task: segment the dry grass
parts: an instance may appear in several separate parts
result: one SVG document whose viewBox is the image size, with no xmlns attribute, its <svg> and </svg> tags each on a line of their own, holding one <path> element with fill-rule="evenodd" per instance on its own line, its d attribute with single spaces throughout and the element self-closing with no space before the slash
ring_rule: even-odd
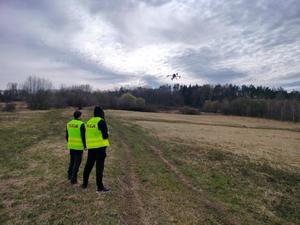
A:
<svg viewBox="0 0 300 225">
<path fill-rule="evenodd" d="M 291 166 L 300 168 L 300 132 L 296 132 L 300 125 L 297 123 L 293 123 L 262 119 L 214 115 L 209 115 L 191 116 L 174 114 L 158 113 L 144 113 L 124 111 L 119 112 L 111 111 L 113 115 L 118 116 L 125 120 L 127 119 L 134 122 L 142 127 L 147 129 L 156 136 L 162 140 L 178 144 L 180 143 L 194 146 L 205 145 L 249 157 L 255 160 L 263 159 L 286 168 Z"/>
<path fill-rule="evenodd" d="M 140 112 L 127 111 L 109 110 L 108 112 L 112 114 L 119 118 L 125 118 L 131 120 L 137 120 L 166 121 L 184 123 L 196 124 L 203 125 L 226 126 L 234 127 L 253 128 L 279 129 L 284 129 L 291 130 L 300 131 L 300 123 L 289 122 L 285 122 L 273 120 L 258 118 L 243 117 L 235 116 L 213 115 L 209 114 L 199 115 L 188 115 L 178 114 L 162 113 Z"/>
</svg>

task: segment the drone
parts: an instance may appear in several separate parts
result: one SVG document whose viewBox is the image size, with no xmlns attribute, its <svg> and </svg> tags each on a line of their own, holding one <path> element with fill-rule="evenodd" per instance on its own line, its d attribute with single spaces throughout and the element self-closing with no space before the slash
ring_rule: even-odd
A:
<svg viewBox="0 0 300 225">
<path fill-rule="evenodd" d="M 167 77 L 171 77 L 172 82 L 175 78 L 176 80 L 181 78 L 180 74 L 179 76 L 178 73 L 174 74 L 176 73 L 169 75 L 167 75 Z"/>
</svg>

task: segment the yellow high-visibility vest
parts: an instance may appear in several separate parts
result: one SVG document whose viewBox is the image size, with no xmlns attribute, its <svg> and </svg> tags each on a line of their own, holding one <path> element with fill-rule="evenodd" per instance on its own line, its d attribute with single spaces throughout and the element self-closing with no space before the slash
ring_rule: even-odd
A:
<svg viewBox="0 0 300 225">
<path fill-rule="evenodd" d="M 100 117 L 91 117 L 93 118 L 89 119 L 86 125 L 86 144 L 88 149 L 98 148 L 103 147 L 109 146 L 109 140 L 107 139 L 103 139 L 102 132 L 98 129 L 98 125 L 99 121 L 104 120 Z"/>
<path fill-rule="evenodd" d="M 68 139 L 68 149 L 77 150 L 84 150 L 84 146 L 82 141 L 80 128 L 82 124 L 84 124 L 81 120 L 73 119 L 67 123 Z"/>
</svg>

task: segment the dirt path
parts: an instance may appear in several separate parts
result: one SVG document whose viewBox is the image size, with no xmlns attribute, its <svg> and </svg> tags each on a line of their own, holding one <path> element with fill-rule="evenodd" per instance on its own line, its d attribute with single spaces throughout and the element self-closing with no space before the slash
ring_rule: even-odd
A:
<svg viewBox="0 0 300 225">
<path fill-rule="evenodd" d="M 131 155 L 130 149 L 126 143 L 123 140 L 121 143 L 121 148 L 124 150 L 125 156 L 124 160 L 122 160 L 122 164 L 120 165 L 123 169 L 124 174 L 120 180 L 119 178 L 119 184 L 120 182 L 123 197 L 122 202 L 122 206 L 124 210 L 121 219 L 121 224 L 135 225 L 139 225 L 143 224 L 145 225 L 152 224 L 148 220 L 142 199 L 139 193 L 141 186 L 139 182 L 136 174 L 133 169 L 134 165 L 134 161 Z"/>
</svg>

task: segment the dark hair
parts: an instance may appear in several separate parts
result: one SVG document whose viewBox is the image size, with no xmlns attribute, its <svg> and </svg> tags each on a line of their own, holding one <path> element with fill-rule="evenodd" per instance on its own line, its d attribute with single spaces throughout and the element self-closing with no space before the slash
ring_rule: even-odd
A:
<svg viewBox="0 0 300 225">
<path fill-rule="evenodd" d="M 96 106 L 94 109 L 94 115 L 95 117 L 99 117 L 104 118 L 104 113 L 103 109 L 99 106 Z"/>
<path fill-rule="evenodd" d="M 73 115 L 75 119 L 81 118 L 80 117 L 82 113 L 79 111 L 75 111 Z"/>
</svg>

